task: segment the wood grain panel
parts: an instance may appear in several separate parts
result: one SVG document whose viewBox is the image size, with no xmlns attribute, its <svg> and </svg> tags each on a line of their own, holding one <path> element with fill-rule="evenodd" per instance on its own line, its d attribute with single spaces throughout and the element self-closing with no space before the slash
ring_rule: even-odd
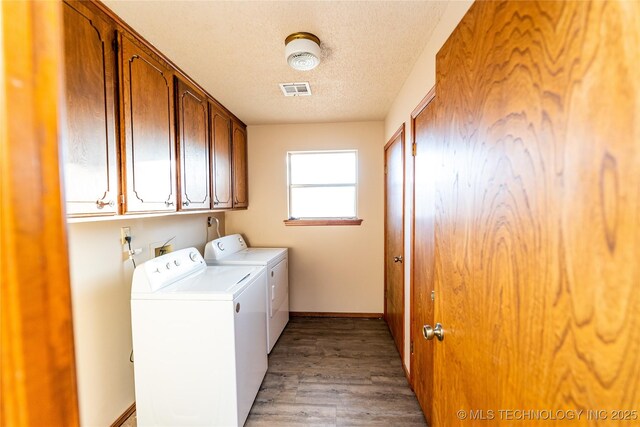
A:
<svg viewBox="0 0 640 427">
<path fill-rule="evenodd" d="M 85 5 L 92 10 L 103 13 L 111 19 L 116 26 L 118 32 L 125 34 L 134 39 L 148 52 L 154 57 L 164 63 L 175 72 L 176 75 L 180 76 L 180 79 L 204 93 L 210 101 L 223 111 L 230 117 L 239 122 L 244 124 L 241 119 L 236 116 L 223 105 L 211 94 L 202 87 L 169 58 L 156 48 L 138 32 L 121 18 L 102 2 L 98 0 L 79 0 Z"/>
<path fill-rule="evenodd" d="M 248 207 L 248 176 L 247 153 L 247 145 L 246 128 L 238 122 L 234 121 L 232 123 L 233 128 L 232 139 L 232 150 L 233 198 L 233 208 L 244 208 Z"/>
<path fill-rule="evenodd" d="M 177 94 L 176 98 L 178 154 L 180 193 L 179 210 L 211 209 L 210 189 L 210 154 L 208 102 L 203 93 L 176 78 L 176 88 Z"/>
<path fill-rule="evenodd" d="M 111 425 L 110 427 L 119 427 L 123 426 L 127 427 L 132 425 L 133 421 L 134 420 L 130 418 L 136 413 L 136 404 L 137 403 L 133 402 Z M 128 420 L 129 424 L 125 424 Z"/>
<path fill-rule="evenodd" d="M 473 420 L 460 421 L 456 415 L 459 409 L 624 409 L 640 408 L 640 265 L 638 261 L 640 244 L 640 98 L 640 3 L 627 1 L 539 2 L 495 2 L 476 2 L 437 56 L 437 94 L 437 120 L 438 144 L 436 176 L 436 320 L 445 325 L 445 341 L 436 343 L 434 425 L 475 425 Z M 586 414 L 572 425 L 605 425 L 605 421 L 589 420 Z M 497 416 L 482 425 L 498 425 L 501 417 Z M 526 425 L 548 425 L 548 421 L 528 421 Z"/>
<path fill-rule="evenodd" d="M 123 120 L 124 160 L 126 199 L 125 212 L 164 211 L 176 211 L 175 157 L 174 134 L 173 72 L 167 65 L 159 61 L 136 42 L 124 35 L 120 38 L 122 55 L 121 66 L 121 107 Z"/>
<path fill-rule="evenodd" d="M 116 27 L 79 2 L 64 3 L 64 18 L 66 109 L 66 131 L 62 146 L 64 151 L 65 193 L 67 212 L 70 216 L 91 214 L 96 215 L 115 214 L 118 210 L 118 169 L 116 153 L 116 115 L 115 86 L 116 60 L 113 45 Z"/>
<path fill-rule="evenodd" d="M 283 223 L 287 226 L 358 226 L 362 224 L 363 220 L 361 219 L 322 219 L 318 220 L 308 219 L 300 219 L 298 220 L 283 220 Z"/>
<path fill-rule="evenodd" d="M 0 3 L 0 296 L 0 425 L 5 426 L 57 426 L 74 427 L 79 425 L 66 231 L 61 186 L 59 138 L 64 116 L 63 68 L 64 64 L 62 22 L 62 4 L 58 2 L 9 1 Z"/>
<path fill-rule="evenodd" d="M 385 219 L 384 234 L 385 241 L 384 248 L 384 266 L 385 270 L 384 279 L 384 312 L 386 321 L 399 353 L 403 360 L 404 348 L 404 209 L 404 179 L 405 173 L 404 166 L 405 148 L 404 123 L 391 138 L 384 148 L 384 173 L 385 179 L 384 192 L 385 206 L 384 215 Z"/>
<path fill-rule="evenodd" d="M 232 181 L 231 128 L 231 121 L 228 115 L 216 105 L 210 102 L 210 113 L 213 161 L 212 162 L 213 174 L 213 209 L 227 209 L 233 207 Z"/>
<path fill-rule="evenodd" d="M 434 325 L 434 303 L 430 295 L 434 289 L 434 263 L 435 251 L 434 232 L 435 182 L 433 173 L 435 156 L 434 152 L 437 145 L 435 127 L 435 93 L 433 89 L 412 115 L 412 131 L 415 147 L 413 167 L 414 171 L 412 230 L 411 293 L 411 336 L 413 351 L 410 356 L 411 376 L 413 389 L 425 415 L 428 425 L 432 422 L 433 384 L 433 355 L 435 342 L 424 340 L 422 332 L 423 325 Z"/>
</svg>

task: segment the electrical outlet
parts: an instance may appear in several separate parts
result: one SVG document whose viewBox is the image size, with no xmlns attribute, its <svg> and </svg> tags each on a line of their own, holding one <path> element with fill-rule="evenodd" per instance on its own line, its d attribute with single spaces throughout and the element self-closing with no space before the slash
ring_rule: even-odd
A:
<svg viewBox="0 0 640 427">
<path fill-rule="evenodd" d="M 126 242 L 125 238 L 127 237 L 131 237 L 131 231 L 130 227 L 121 227 L 121 243 L 122 245 L 126 244 Z"/>
</svg>

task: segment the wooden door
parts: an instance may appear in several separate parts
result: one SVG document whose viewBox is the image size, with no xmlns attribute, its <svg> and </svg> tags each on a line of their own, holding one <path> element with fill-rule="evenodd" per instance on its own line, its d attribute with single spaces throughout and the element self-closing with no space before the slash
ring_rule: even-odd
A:
<svg viewBox="0 0 640 427">
<path fill-rule="evenodd" d="M 384 263 L 385 269 L 384 316 L 402 359 L 404 352 L 404 219 L 404 124 L 384 147 L 385 157 L 385 259 Z"/>
<path fill-rule="evenodd" d="M 124 158 L 124 186 L 126 199 L 125 213 L 152 211 L 176 211 L 176 194 L 174 128 L 173 71 L 163 62 L 127 36 L 121 35 L 121 108 L 123 120 Z"/>
<path fill-rule="evenodd" d="M 64 63 L 63 6 L 61 2 L 24 1 L 0 1 L 0 199 L 0 426 L 63 426 L 74 427 L 79 425 L 68 252 L 61 182 L 59 136 L 64 125 L 64 106 L 63 75 Z"/>
<path fill-rule="evenodd" d="M 116 66 L 114 46 L 115 28 L 113 24 L 79 2 L 64 3 L 65 74 L 66 78 L 66 130 L 62 144 L 64 154 L 65 192 L 67 212 L 70 216 L 91 214 L 95 215 L 114 214 L 118 213 L 118 169 L 116 151 L 116 141 L 115 80 Z"/>
<path fill-rule="evenodd" d="M 435 343 L 435 373 L 434 426 L 479 425 L 478 417 L 491 417 L 484 425 L 515 425 L 501 409 L 586 410 L 582 417 L 569 425 L 608 425 L 617 414 L 638 424 L 640 401 L 640 138 L 640 2 L 620 1 L 602 2 L 475 2 L 437 56 L 437 121 L 438 143 L 435 242 L 436 321 L 444 325 L 444 341 Z M 589 410 L 607 410 L 607 421 L 595 420 Z M 549 426 L 549 420 L 528 420 L 518 424 Z"/>
<path fill-rule="evenodd" d="M 248 185 L 247 162 L 247 151 L 246 128 L 233 120 L 232 152 L 233 196 L 233 208 L 246 208 L 248 205 Z"/>
<path fill-rule="evenodd" d="M 433 325 L 434 303 L 432 299 L 434 262 L 434 199 L 435 183 L 433 174 L 436 143 L 434 91 L 432 90 L 416 109 L 412 115 L 412 133 L 414 141 L 414 163 L 412 248 L 411 271 L 411 339 L 410 372 L 412 386 L 427 421 L 431 426 L 433 395 L 433 362 L 434 342 L 423 339 L 423 324 Z"/>
<path fill-rule="evenodd" d="M 228 115 L 215 104 L 210 103 L 210 112 L 212 145 L 213 195 L 213 209 L 227 209 L 233 207 L 232 180 L 231 131 L 231 121 Z"/>
<path fill-rule="evenodd" d="M 208 101 L 204 94 L 180 80 L 176 79 L 176 100 L 178 148 L 180 195 L 179 205 L 181 210 L 210 209 L 211 205 L 210 177 L 209 132 L 209 124 Z"/>
</svg>

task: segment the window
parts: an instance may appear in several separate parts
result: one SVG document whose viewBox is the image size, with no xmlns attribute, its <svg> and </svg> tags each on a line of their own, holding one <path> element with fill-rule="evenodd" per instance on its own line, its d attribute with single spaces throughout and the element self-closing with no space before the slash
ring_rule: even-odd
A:
<svg viewBox="0 0 640 427">
<path fill-rule="evenodd" d="M 357 151 L 353 150 L 346 151 L 324 151 L 288 152 L 289 220 L 285 222 L 290 225 L 317 225 L 330 224 L 342 225 L 359 224 L 361 220 L 356 220 L 357 216 Z"/>
</svg>

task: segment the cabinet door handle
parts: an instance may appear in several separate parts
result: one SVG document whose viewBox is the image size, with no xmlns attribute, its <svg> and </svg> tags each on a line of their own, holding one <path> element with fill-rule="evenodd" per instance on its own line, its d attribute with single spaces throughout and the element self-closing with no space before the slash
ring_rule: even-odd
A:
<svg viewBox="0 0 640 427">
<path fill-rule="evenodd" d="M 165 201 L 165 204 L 167 207 L 174 206 L 174 202 L 172 201 Z"/>
<path fill-rule="evenodd" d="M 188 201 L 184 201 L 183 203 L 183 207 L 184 206 L 188 207 L 190 204 L 190 202 Z"/>
<path fill-rule="evenodd" d="M 395 256 L 394 258 L 394 262 L 396 263 L 400 262 L 401 264 L 403 261 L 403 257 L 401 256 Z"/>
<path fill-rule="evenodd" d="M 106 201 L 102 200 L 97 200 L 96 203 L 98 209 L 102 209 L 106 206 L 113 207 L 115 203 L 114 202 L 113 200 Z"/>
</svg>

